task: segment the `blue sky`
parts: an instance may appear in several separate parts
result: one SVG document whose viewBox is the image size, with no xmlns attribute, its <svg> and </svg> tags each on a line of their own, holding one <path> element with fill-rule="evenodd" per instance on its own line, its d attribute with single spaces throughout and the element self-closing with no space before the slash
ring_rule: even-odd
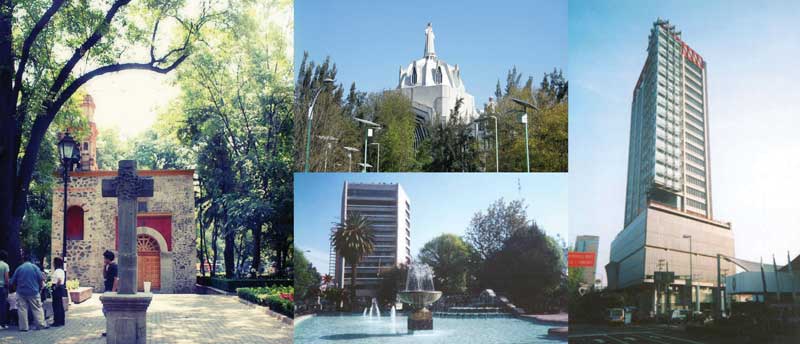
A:
<svg viewBox="0 0 800 344">
<path fill-rule="evenodd" d="M 558 234 L 565 239 L 567 235 L 567 174 L 527 174 L 505 173 L 500 174 L 466 173 L 350 173 L 315 173 L 311 174 L 295 173 L 295 249 L 306 251 L 306 255 L 322 274 L 327 273 L 329 245 L 328 236 L 333 222 L 339 222 L 343 182 L 400 183 L 410 199 L 412 212 L 411 219 L 412 254 L 415 258 L 418 250 L 429 240 L 443 233 L 463 234 L 474 214 L 487 208 L 496 200 L 502 197 L 507 201 L 523 198 L 526 202 L 528 218 L 533 219 L 551 236 Z"/>
<path fill-rule="evenodd" d="M 411 62 L 422 57 L 424 48 L 424 31 L 428 22 L 432 22 L 436 38 L 435 45 L 437 56 L 448 63 L 460 65 L 466 90 L 474 96 L 479 110 L 494 92 L 498 78 L 504 88 L 507 71 L 514 65 L 526 76 L 533 75 L 535 83 L 541 81 L 544 72 L 551 72 L 554 67 L 566 70 L 567 54 L 567 1 L 530 1 L 524 0 L 502 1 L 431 1 L 419 0 L 397 1 L 369 1 L 365 0 L 331 1 L 297 0 L 295 4 L 295 69 L 299 68 L 305 50 L 313 61 L 320 61 L 329 55 L 339 68 L 338 81 L 348 88 L 353 80 L 361 91 L 375 91 L 397 88 L 399 66 L 404 68 Z"/>
<path fill-rule="evenodd" d="M 756 5 L 749 1 L 655 1 L 645 4 L 641 1 L 572 1 L 569 6 L 570 126 L 569 186 L 570 222 L 569 233 L 572 241 L 577 234 L 600 234 L 598 271 L 605 281 L 604 265 L 608 262 L 610 241 L 622 229 L 630 112 L 632 91 L 644 62 L 649 31 L 657 17 L 667 19 L 683 32 L 682 39 L 701 55 L 707 63 L 709 106 L 710 159 L 714 218 L 733 223 L 736 255 L 745 259 L 770 261 L 773 252 L 785 263 L 787 249 L 793 257 L 800 253 L 800 204 L 796 201 L 800 190 L 796 175 L 800 167 L 800 140 L 797 135 L 800 119 L 795 109 L 800 108 L 797 88 L 800 72 L 796 65 L 800 50 L 800 32 L 796 24 L 796 14 L 800 12 L 800 3 L 785 1 L 771 1 Z"/>
</svg>

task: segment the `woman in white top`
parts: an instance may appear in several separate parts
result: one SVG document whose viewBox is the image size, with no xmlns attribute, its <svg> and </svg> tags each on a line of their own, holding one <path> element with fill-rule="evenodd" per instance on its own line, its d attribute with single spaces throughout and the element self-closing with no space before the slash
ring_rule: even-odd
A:
<svg viewBox="0 0 800 344">
<path fill-rule="evenodd" d="M 52 326 L 56 326 L 56 327 L 65 325 L 65 312 L 63 304 L 63 299 L 67 294 L 65 285 L 66 279 L 63 263 L 63 259 L 59 257 L 55 257 L 53 263 L 54 271 L 51 277 L 52 285 L 53 291 L 52 289 L 53 302 L 54 322 Z"/>
</svg>

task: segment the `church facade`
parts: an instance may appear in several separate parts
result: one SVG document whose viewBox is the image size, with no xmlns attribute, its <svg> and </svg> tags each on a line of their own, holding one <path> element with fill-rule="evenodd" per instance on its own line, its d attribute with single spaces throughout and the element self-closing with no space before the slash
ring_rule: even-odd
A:
<svg viewBox="0 0 800 344">
<path fill-rule="evenodd" d="M 443 121 L 447 119 L 459 99 L 463 100 L 459 113 L 460 117 L 467 122 L 478 116 L 475 106 L 474 97 L 467 92 L 461 77 L 461 71 L 458 65 L 451 65 L 438 58 L 435 51 L 435 36 L 430 22 L 425 31 L 425 45 L 423 57 L 412 62 L 405 68 L 400 68 L 399 74 L 398 89 L 410 99 L 418 122 L 429 122 L 438 118 Z"/>
<path fill-rule="evenodd" d="M 154 179 L 154 197 L 138 198 L 137 228 L 138 278 L 139 289 L 143 290 L 143 281 L 151 282 L 152 291 L 163 293 L 186 293 L 193 292 L 196 279 L 196 241 L 193 178 L 194 170 L 139 170 L 138 175 Z M 67 203 L 67 248 L 66 271 L 68 280 L 79 279 L 81 286 L 94 287 L 95 292 L 103 292 L 103 251 L 108 250 L 118 253 L 117 198 L 102 198 L 102 180 L 115 178 L 118 172 L 97 170 L 96 155 L 96 144 L 97 130 L 93 120 L 94 103 L 88 95 L 82 105 L 83 112 L 89 121 L 92 132 L 80 141 L 82 166 L 70 174 Z M 63 183 L 53 189 L 52 238 L 51 250 L 52 256 L 62 256 L 63 228 Z"/>
</svg>

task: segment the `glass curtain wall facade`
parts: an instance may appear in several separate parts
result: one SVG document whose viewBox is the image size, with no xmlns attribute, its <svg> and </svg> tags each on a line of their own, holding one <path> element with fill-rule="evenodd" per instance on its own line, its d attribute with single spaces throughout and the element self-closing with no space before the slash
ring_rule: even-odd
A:
<svg viewBox="0 0 800 344">
<path fill-rule="evenodd" d="M 681 40 L 681 32 L 668 22 L 660 19 L 654 23 L 649 36 L 648 56 L 634 91 L 632 104 L 626 199 L 625 222 L 626 227 L 652 202 L 708 219 L 712 218 L 709 162 L 706 64 L 702 57 Z"/>
<path fill-rule="evenodd" d="M 374 251 L 361 259 L 357 266 L 356 287 L 358 297 L 371 297 L 376 296 L 376 291 L 380 283 L 380 274 L 400 264 L 409 264 L 411 259 L 410 238 L 411 203 L 403 189 L 399 184 L 372 184 L 350 183 L 345 182 L 342 199 L 342 219 L 345 220 L 349 214 L 358 213 L 365 217 L 373 228 L 375 236 Z M 339 285 L 349 289 L 350 283 L 351 265 L 336 253 L 335 278 Z"/>
</svg>

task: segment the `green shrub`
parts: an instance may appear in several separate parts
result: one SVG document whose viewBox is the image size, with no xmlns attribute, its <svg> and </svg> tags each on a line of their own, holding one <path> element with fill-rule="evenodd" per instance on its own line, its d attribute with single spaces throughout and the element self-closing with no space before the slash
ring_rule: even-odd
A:
<svg viewBox="0 0 800 344">
<path fill-rule="evenodd" d="M 209 276 L 197 276 L 196 279 L 196 283 L 203 286 L 210 286 L 211 284 L 211 279 L 213 279 Z"/>
<path fill-rule="evenodd" d="M 231 292 L 235 292 L 239 288 L 255 288 L 264 287 L 287 286 L 293 286 L 293 280 L 289 278 L 275 278 L 243 279 L 230 279 L 215 277 L 210 279 L 210 285 L 215 288 Z"/>
<path fill-rule="evenodd" d="M 271 310 L 289 317 L 293 318 L 294 314 L 294 304 L 293 300 L 294 294 L 294 288 L 290 286 L 279 286 L 277 287 L 238 288 L 236 290 L 238 296 L 243 299 L 269 308 Z"/>
</svg>

